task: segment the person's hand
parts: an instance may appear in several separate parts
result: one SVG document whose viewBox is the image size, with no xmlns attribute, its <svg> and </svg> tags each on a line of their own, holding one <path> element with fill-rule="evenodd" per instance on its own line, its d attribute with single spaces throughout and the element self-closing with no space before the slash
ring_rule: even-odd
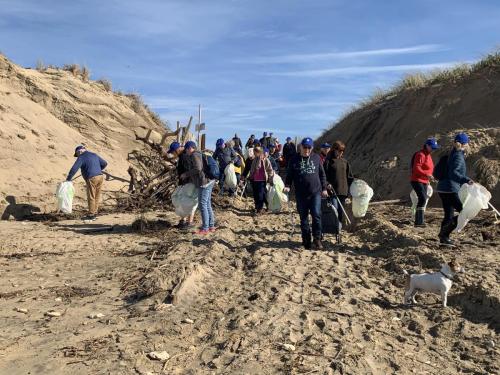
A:
<svg viewBox="0 0 500 375">
<path fill-rule="evenodd" d="M 345 202 L 346 204 L 350 204 L 351 203 L 351 199 L 350 198 L 346 198 Z"/>
<path fill-rule="evenodd" d="M 433 183 L 437 181 L 436 180 L 433 175 L 430 175 L 428 176 L 429 182 Z"/>
<path fill-rule="evenodd" d="M 290 188 L 289 187 L 285 187 L 283 190 L 284 195 L 285 194 L 288 194 L 290 192 Z"/>
<path fill-rule="evenodd" d="M 473 185 L 474 183 L 474 181 L 473 180 L 469 180 L 468 183 L 469 185 Z"/>
<path fill-rule="evenodd" d="M 327 198 L 328 196 L 328 192 L 327 190 L 323 190 L 321 194 L 323 198 Z"/>
</svg>

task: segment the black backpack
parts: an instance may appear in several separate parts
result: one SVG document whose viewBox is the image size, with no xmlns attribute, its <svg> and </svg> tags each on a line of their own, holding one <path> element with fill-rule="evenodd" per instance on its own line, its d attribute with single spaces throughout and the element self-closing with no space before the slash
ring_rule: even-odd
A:
<svg viewBox="0 0 500 375">
<path fill-rule="evenodd" d="M 449 155 L 442 155 L 437 164 L 435 165 L 433 173 L 434 178 L 438 180 L 442 180 L 446 178 L 448 173 L 448 161 Z"/>
</svg>

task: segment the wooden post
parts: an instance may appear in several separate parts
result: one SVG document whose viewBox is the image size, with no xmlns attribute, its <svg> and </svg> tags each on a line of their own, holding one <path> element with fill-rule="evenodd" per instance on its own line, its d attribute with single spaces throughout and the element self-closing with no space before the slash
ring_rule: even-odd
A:
<svg viewBox="0 0 500 375">
<path fill-rule="evenodd" d="M 205 150 L 206 148 L 206 135 L 205 133 L 201 135 L 200 148 L 200 150 Z"/>
<path fill-rule="evenodd" d="M 176 128 L 177 135 L 176 139 L 178 143 L 180 140 L 180 135 L 181 131 L 180 127 L 180 123 L 181 122 L 177 121 Z"/>
</svg>

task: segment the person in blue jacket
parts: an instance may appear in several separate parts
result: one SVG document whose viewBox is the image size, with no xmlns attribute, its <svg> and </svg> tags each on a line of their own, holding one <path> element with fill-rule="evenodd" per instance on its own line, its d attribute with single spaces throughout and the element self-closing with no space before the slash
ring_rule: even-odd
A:
<svg viewBox="0 0 500 375">
<path fill-rule="evenodd" d="M 77 159 L 68 174 L 67 181 L 71 181 L 80 168 L 82 176 L 86 183 L 87 189 L 88 207 L 89 213 L 82 219 L 86 220 L 96 220 L 97 216 L 103 183 L 103 171 L 107 165 L 106 161 L 96 154 L 86 150 L 85 146 L 81 145 L 76 147 L 74 155 Z"/>
<path fill-rule="evenodd" d="M 227 166 L 231 163 L 237 165 L 240 161 L 238 155 L 232 146 L 232 142 L 226 142 L 221 138 L 216 141 L 216 149 L 212 157 L 218 162 L 220 171 L 219 185 L 220 189 L 220 195 L 223 195 L 224 191 L 225 175 L 225 170 Z M 228 189 L 229 196 L 234 196 L 235 192 L 233 189 Z"/>
<path fill-rule="evenodd" d="M 285 183 L 284 194 L 289 193 L 292 183 L 294 183 L 297 208 L 300 217 L 303 246 L 307 249 L 315 248 L 319 250 L 323 248 L 321 241 L 322 234 L 321 213 L 321 197 L 328 197 L 326 175 L 319 155 L 312 152 L 313 145 L 313 141 L 310 137 L 302 139 L 300 153 L 293 156 L 289 163 Z M 309 222 L 309 213 L 312 217 L 312 234 Z M 311 233 L 314 240 L 311 239 Z"/>
<path fill-rule="evenodd" d="M 439 235 L 440 243 L 444 245 L 453 245 L 453 241 L 450 240 L 449 236 L 457 226 L 458 222 L 458 216 L 455 216 L 455 210 L 460 213 L 463 208 L 458 193 L 462 185 L 466 183 L 471 184 L 475 183 L 467 175 L 465 159 L 465 150 L 468 148 L 469 138 L 466 133 L 458 133 L 455 138 L 453 147 L 447 161 L 445 174 L 445 178 L 440 179 L 437 186 L 437 191 L 441 199 L 444 212 L 444 217 L 441 225 L 441 229 Z"/>
</svg>

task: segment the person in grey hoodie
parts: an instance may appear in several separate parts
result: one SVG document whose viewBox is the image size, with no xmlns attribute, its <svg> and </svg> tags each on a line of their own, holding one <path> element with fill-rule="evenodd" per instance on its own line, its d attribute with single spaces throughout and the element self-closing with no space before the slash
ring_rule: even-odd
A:
<svg viewBox="0 0 500 375">
<path fill-rule="evenodd" d="M 444 245 L 453 245 L 453 241 L 450 240 L 449 236 L 457 226 L 458 222 L 458 216 L 455 216 L 455 210 L 461 212 L 463 208 L 458 193 L 462 185 L 466 183 L 471 184 L 475 183 L 467 175 L 465 159 L 465 150 L 468 148 L 469 138 L 466 133 L 458 133 L 454 140 L 454 145 L 448 157 L 444 174 L 444 178 L 440 179 L 437 186 L 437 190 L 441 199 L 444 213 L 444 217 L 441 225 L 441 229 L 439 235 L 440 243 Z"/>
</svg>

